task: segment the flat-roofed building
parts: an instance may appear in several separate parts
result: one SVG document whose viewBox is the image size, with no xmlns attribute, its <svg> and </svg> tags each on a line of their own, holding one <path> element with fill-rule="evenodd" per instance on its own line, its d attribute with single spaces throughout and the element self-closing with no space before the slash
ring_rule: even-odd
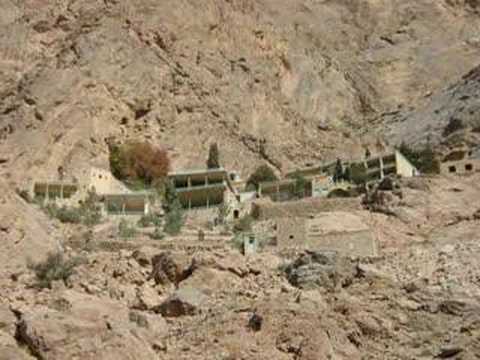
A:
<svg viewBox="0 0 480 360">
<path fill-rule="evenodd" d="M 180 201 L 183 207 L 187 209 L 216 206 L 224 203 L 224 194 L 227 189 L 228 172 L 223 168 L 217 169 L 186 170 L 169 173 L 168 177 L 173 182 Z"/>
<path fill-rule="evenodd" d="M 122 194 L 106 194 L 102 195 L 100 200 L 103 204 L 103 208 L 105 215 L 138 215 L 140 216 L 149 214 L 152 194 L 148 192 L 134 192 L 136 193 Z"/>
<path fill-rule="evenodd" d="M 298 183 L 296 179 L 284 179 L 280 180 L 260 183 L 258 187 L 258 193 L 260 197 L 268 197 L 274 201 L 286 201 L 291 200 L 296 198 L 300 198 L 304 197 L 311 196 L 311 182 L 307 180 L 302 188 L 298 188 Z"/>
<path fill-rule="evenodd" d="M 73 195 L 77 193 L 79 189 L 79 185 L 74 183 L 54 182 L 36 182 L 33 186 L 33 194 L 34 198 L 44 199 L 46 202 L 59 200 L 70 199 Z"/>
<path fill-rule="evenodd" d="M 467 174 L 476 172 L 480 172 L 480 151 L 466 148 L 453 149 L 449 154 L 444 157 L 442 162 L 440 165 L 440 172 L 443 174 Z"/>
</svg>

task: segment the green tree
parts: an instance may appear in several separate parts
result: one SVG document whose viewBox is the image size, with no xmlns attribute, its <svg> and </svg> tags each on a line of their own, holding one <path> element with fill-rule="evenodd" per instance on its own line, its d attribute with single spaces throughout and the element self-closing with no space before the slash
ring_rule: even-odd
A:
<svg viewBox="0 0 480 360">
<path fill-rule="evenodd" d="M 220 158 L 219 149 L 217 143 L 212 143 L 210 146 L 209 151 L 209 155 L 207 161 L 207 168 L 210 169 L 216 169 L 221 167 L 220 162 Z"/>
<path fill-rule="evenodd" d="M 253 187 L 258 190 L 259 184 L 262 182 L 274 181 L 278 180 L 278 178 L 275 174 L 272 168 L 265 164 L 260 166 L 250 175 L 250 176 L 247 181 L 247 187 Z"/>
<path fill-rule="evenodd" d="M 333 179 L 334 182 L 338 182 L 344 179 L 344 173 L 342 163 L 340 159 L 337 159 L 334 172 Z"/>
<path fill-rule="evenodd" d="M 171 235 L 175 235 L 179 233 L 184 224 L 184 219 L 183 208 L 177 194 L 174 184 L 171 181 L 166 183 L 165 187 L 164 204 L 164 209 L 166 213 L 165 217 L 164 228 L 165 232 Z"/>
<path fill-rule="evenodd" d="M 440 163 L 436 156 L 435 152 L 430 144 L 425 145 L 424 147 L 419 150 L 417 150 L 409 146 L 404 142 L 402 142 L 398 149 L 415 167 L 423 173 L 431 173 L 435 174 L 440 172 Z"/>
</svg>

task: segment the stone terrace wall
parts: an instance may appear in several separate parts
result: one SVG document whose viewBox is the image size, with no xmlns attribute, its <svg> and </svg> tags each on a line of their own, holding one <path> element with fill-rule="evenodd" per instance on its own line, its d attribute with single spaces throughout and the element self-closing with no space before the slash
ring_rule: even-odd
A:
<svg viewBox="0 0 480 360">
<path fill-rule="evenodd" d="M 257 215 L 260 220 L 295 217 L 303 217 L 305 218 L 320 212 L 343 211 L 353 211 L 362 210 L 359 198 L 336 199 L 320 198 L 310 198 L 302 200 L 278 203 L 263 199 L 255 202 L 252 207 L 253 213 Z"/>
</svg>

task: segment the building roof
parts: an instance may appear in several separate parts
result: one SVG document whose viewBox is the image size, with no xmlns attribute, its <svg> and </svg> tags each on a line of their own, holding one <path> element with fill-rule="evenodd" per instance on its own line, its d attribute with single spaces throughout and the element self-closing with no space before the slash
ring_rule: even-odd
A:
<svg viewBox="0 0 480 360">
<path fill-rule="evenodd" d="M 227 173 L 227 172 L 222 166 L 221 168 L 211 169 L 188 169 L 179 171 L 171 172 L 167 175 L 170 177 L 185 176 L 195 175 L 214 174 Z"/>
<path fill-rule="evenodd" d="M 195 192 L 199 192 L 211 190 L 216 189 L 224 189 L 227 187 L 222 183 L 220 184 L 216 183 L 218 184 L 213 184 L 197 186 L 194 186 L 182 188 L 178 188 L 177 187 L 176 192 L 180 193 Z"/>
</svg>

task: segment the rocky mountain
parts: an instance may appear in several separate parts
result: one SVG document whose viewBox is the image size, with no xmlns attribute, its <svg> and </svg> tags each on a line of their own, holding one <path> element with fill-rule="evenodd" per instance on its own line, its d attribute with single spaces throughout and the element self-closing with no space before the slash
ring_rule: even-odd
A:
<svg viewBox="0 0 480 360">
<path fill-rule="evenodd" d="M 52 177 L 60 165 L 72 177 L 93 161 L 106 164 L 106 139 L 144 138 L 168 148 L 177 168 L 203 166 L 209 142 L 219 142 L 225 165 L 247 174 L 257 163 L 266 161 L 282 172 L 296 165 L 343 156 L 357 157 L 363 145 L 379 142 L 383 130 L 370 125 L 383 120 L 382 114 L 399 111 L 403 114 L 419 106 L 428 94 L 436 94 L 455 82 L 477 65 L 480 52 L 478 1 L 379 1 L 247 0 L 208 0 L 200 5 L 194 0 L 170 1 L 138 0 L 129 2 L 80 0 L 62 2 L 1 0 L 0 124 L 3 173 L 18 184 L 34 177 Z"/>
<path fill-rule="evenodd" d="M 391 360 L 478 359 L 480 351 L 480 241 L 480 174 L 465 176 L 424 176 L 400 180 L 389 189 L 378 189 L 379 206 L 364 208 L 360 198 L 347 200 L 356 206 L 330 215 L 340 230 L 349 217 L 340 215 L 351 212 L 371 231 L 379 256 L 349 259 L 322 249 L 303 251 L 266 244 L 254 255 L 244 256 L 235 248 L 234 223 L 215 227 L 202 216 L 191 215 L 178 236 L 164 235 L 159 226 L 141 229 L 134 220 L 122 224 L 118 218 L 103 218 L 100 224 L 63 223 L 25 195 L 33 180 L 55 180 L 61 168 L 68 180 L 81 177 L 91 166 L 108 167 L 108 143 L 142 139 L 167 148 L 175 169 L 204 167 L 209 144 L 218 142 L 223 165 L 246 176 L 260 163 L 269 163 L 279 174 L 305 164 L 342 157 L 347 159 L 362 156 L 366 145 L 374 153 L 402 141 L 415 145 L 429 141 L 442 151 L 457 144 L 479 144 L 480 71 L 480 0 L 67 0 L 0 0 L 0 293 L 0 360 L 129 359 L 238 359 L 251 360 L 386 359 Z M 277 224 L 256 222 L 256 228 L 271 231 Z"/>
<path fill-rule="evenodd" d="M 396 112 L 385 116 L 388 137 L 397 143 L 405 139 L 414 144 L 429 141 L 433 144 L 446 148 L 463 144 L 473 147 L 480 143 L 480 67 L 476 67 L 464 76 L 456 83 L 430 97 L 415 109 L 404 113 Z M 452 123 L 458 124 L 448 130 Z"/>
</svg>

